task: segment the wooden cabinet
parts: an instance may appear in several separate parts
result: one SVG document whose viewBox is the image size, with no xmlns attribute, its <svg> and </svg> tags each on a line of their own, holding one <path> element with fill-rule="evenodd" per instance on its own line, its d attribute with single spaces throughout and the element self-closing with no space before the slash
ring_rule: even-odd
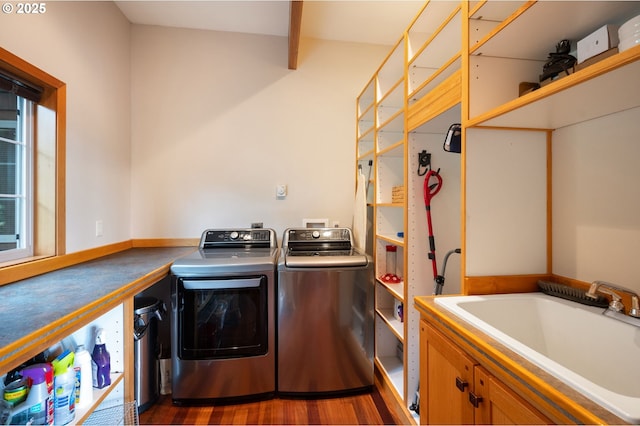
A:
<svg viewBox="0 0 640 426">
<path fill-rule="evenodd" d="M 474 390 L 470 400 L 474 405 L 477 401 L 477 407 L 475 407 L 475 424 L 502 424 L 506 425 L 529 424 L 550 424 L 553 422 L 544 416 L 524 400 L 513 392 L 497 379 L 489 374 L 482 366 L 476 366 L 474 370 Z"/>
<path fill-rule="evenodd" d="M 551 424 L 551 421 L 503 384 L 441 333 L 422 319 L 420 328 L 421 364 L 420 377 L 422 385 L 420 392 L 420 424 Z"/>
<path fill-rule="evenodd" d="M 474 424 L 473 406 L 468 401 L 469 392 L 474 383 L 474 373 L 475 361 L 468 356 L 424 321 L 421 321 L 420 332 L 421 359 L 420 372 L 420 381 L 422 385 L 420 391 L 420 415 L 421 424 Z"/>
</svg>

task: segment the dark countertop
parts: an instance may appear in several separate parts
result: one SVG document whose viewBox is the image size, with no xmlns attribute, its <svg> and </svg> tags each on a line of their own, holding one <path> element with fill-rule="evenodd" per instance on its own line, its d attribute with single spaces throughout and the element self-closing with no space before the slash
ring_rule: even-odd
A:
<svg viewBox="0 0 640 426">
<path fill-rule="evenodd" d="M 27 355 L 29 348 L 35 348 L 39 341 L 44 343 L 62 333 L 70 334 L 93 317 L 108 311 L 110 307 L 121 303 L 125 298 L 129 297 L 149 286 L 166 275 L 172 262 L 176 259 L 193 251 L 195 247 L 163 247 L 161 248 L 133 248 L 97 259 L 5 285 L 0 287 L 0 298 L 2 305 L 0 312 L 0 375 L 13 366 L 7 364 L 14 362 L 20 363 L 22 354 Z"/>
</svg>

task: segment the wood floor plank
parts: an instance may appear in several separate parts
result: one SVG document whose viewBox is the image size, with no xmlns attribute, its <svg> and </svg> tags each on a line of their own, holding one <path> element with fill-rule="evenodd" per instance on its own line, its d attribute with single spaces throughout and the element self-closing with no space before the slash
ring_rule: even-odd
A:
<svg viewBox="0 0 640 426">
<path fill-rule="evenodd" d="M 283 408 L 282 424 L 292 425 L 293 424 L 310 424 L 310 421 L 308 419 L 308 413 L 305 400 L 305 404 L 302 404 L 302 401 L 297 400 L 289 401 L 280 399 L 275 402 Z"/>
<path fill-rule="evenodd" d="M 275 424 L 274 417 L 276 411 L 273 406 L 273 404 L 267 401 L 263 401 L 257 408 L 254 413 L 257 418 L 254 423 L 254 420 L 252 418 L 252 424 L 271 424 Z"/>
<path fill-rule="evenodd" d="M 160 397 L 155 404 L 139 416 L 140 425 L 194 425 L 198 424 L 221 425 L 379 425 L 390 425 L 401 424 L 397 415 L 390 410 L 382 395 L 374 388 L 372 392 L 358 395 L 321 399 L 288 399 L 276 398 L 267 400 L 225 405 L 185 406 L 174 405 L 170 395 Z"/>
<path fill-rule="evenodd" d="M 354 405 L 354 410 L 356 419 L 358 424 L 366 424 L 367 420 L 373 418 L 377 424 L 385 424 L 377 406 L 375 404 L 365 404 L 361 401 L 357 401 Z"/>
<path fill-rule="evenodd" d="M 212 412 L 214 411 L 214 407 L 198 407 L 198 410 L 190 410 L 186 420 L 190 424 L 205 424 L 210 417 Z"/>
<path fill-rule="evenodd" d="M 239 407 L 233 411 L 233 419 L 231 423 L 232 424 L 251 424 L 248 420 L 249 414 L 248 410 L 244 407 Z"/>
<path fill-rule="evenodd" d="M 379 389 L 375 389 L 371 394 L 372 401 L 375 408 L 381 418 L 381 424 L 389 425 L 398 424 L 402 424 L 402 423 L 398 414 L 394 413 L 391 407 L 395 406 L 386 402 L 384 398 L 393 398 L 386 392 L 382 393 L 377 390 Z"/>
<path fill-rule="evenodd" d="M 336 424 L 359 424 L 355 408 L 359 399 L 357 398 L 350 397 L 346 398 L 341 398 L 337 401 L 337 405 L 333 404 L 330 400 L 325 400 L 321 401 L 323 408 L 323 418 L 325 423 Z"/>
</svg>

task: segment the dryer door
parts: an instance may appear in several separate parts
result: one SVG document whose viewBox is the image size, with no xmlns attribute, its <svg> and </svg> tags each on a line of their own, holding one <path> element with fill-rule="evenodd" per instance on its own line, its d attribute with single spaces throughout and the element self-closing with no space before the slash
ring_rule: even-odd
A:
<svg viewBox="0 0 640 426">
<path fill-rule="evenodd" d="M 267 276 L 255 276 L 254 277 L 207 279 L 179 279 L 178 284 L 179 317 L 178 328 L 179 343 L 178 352 L 180 358 L 195 360 L 254 356 L 266 354 L 268 349 L 268 335 Z"/>
</svg>

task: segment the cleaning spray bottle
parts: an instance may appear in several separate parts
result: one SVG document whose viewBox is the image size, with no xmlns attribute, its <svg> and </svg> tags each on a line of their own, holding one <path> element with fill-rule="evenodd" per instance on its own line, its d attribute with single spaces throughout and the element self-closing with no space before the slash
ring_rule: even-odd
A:
<svg viewBox="0 0 640 426">
<path fill-rule="evenodd" d="M 103 328 L 97 330 L 94 349 L 92 355 L 92 367 L 93 387 L 100 389 L 110 385 L 111 384 L 110 373 L 110 355 L 106 348 L 106 334 Z"/>
<path fill-rule="evenodd" d="M 75 417 L 75 389 L 76 375 L 73 367 L 74 361 L 74 353 L 67 349 L 55 359 L 52 362 L 54 373 L 54 425 L 64 425 L 71 422 Z"/>
<path fill-rule="evenodd" d="M 51 364 L 47 363 L 39 363 L 27 367 L 21 371 L 22 376 L 28 379 L 30 383 L 30 388 L 26 404 L 29 408 L 31 419 L 33 425 L 53 425 L 54 422 L 53 371 Z"/>
</svg>

